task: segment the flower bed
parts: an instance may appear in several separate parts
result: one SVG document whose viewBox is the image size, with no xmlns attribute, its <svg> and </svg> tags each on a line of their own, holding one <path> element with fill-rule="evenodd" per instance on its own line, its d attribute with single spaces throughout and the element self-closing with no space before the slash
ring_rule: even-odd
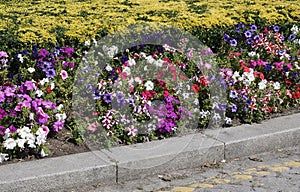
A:
<svg viewBox="0 0 300 192">
<path fill-rule="evenodd" d="M 57 134 L 63 127 L 68 128 L 72 131 L 74 138 L 78 142 L 84 140 L 97 145 L 105 143 L 105 145 L 128 144 L 166 138 L 180 133 L 191 121 L 199 129 L 214 125 L 231 126 L 233 120 L 245 123 L 259 122 L 272 114 L 291 107 L 299 106 L 300 91 L 299 80 L 299 56 L 300 44 L 298 27 L 295 25 L 284 33 L 280 31 L 280 27 L 275 25 L 264 27 L 239 23 L 234 30 L 224 32 L 224 41 L 219 43 L 222 47 L 219 52 L 215 54 L 208 48 L 202 47 L 198 52 L 190 47 L 185 47 L 186 39 L 179 39 L 178 44 L 185 49 L 175 48 L 169 45 L 155 45 L 135 46 L 127 50 L 121 50 L 116 46 L 107 47 L 98 45 L 96 41 L 87 41 L 81 51 L 70 47 L 56 47 L 51 50 L 33 48 L 31 51 L 25 50 L 11 56 L 4 49 L 0 54 L 1 61 L 0 122 L 1 162 L 8 159 L 30 155 L 45 156 L 45 143 L 47 138 Z M 96 55 L 82 50 L 87 50 L 92 44 L 106 54 L 109 61 L 99 75 L 92 70 L 98 65 Z M 76 103 L 72 103 L 72 93 L 80 96 L 79 105 L 84 106 L 75 111 L 81 119 L 79 124 L 72 114 L 71 106 L 76 107 Z M 226 100 L 222 100 L 211 92 L 212 87 L 219 92 L 224 91 Z M 195 63 L 192 55 L 203 57 L 203 62 Z M 74 81 L 77 86 L 73 89 Z M 94 76 L 90 76 L 92 71 Z"/>
</svg>

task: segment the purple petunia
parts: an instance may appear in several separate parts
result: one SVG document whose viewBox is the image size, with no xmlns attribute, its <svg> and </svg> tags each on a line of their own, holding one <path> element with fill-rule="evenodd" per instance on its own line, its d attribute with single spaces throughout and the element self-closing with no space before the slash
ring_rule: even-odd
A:
<svg viewBox="0 0 300 192">
<path fill-rule="evenodd" d="M 118 106 L 123 106 L 126 102 L 126 101 L 123 94 L 121 93 L 120 93 L 116 95 Z"/>
<path fill-rule="evenodd" d="M 292 34 L 288 37 L 288 41 L 292 41 L 296 38 L 296 34 Z"/>
<path fill-rule="evenodd" d="M 105 94 L 103 98 L 106 103 L 111 103 L 112 101 L 112 95 L 108 93 L 106 94 Z"/>
<path fill-rule="evenodd" d="M 280 30 L 279 26 L 276 25 L 274 26 L 273 27 L 274 32 L 279 32 Z"/>
<path fill-rule="evenodd" d="M 250 30 L 253 32 L 257 30 L 257 26 L 255 24 L 251 24 L 253 25 L 250 25 Z"/>
<path fill-rule="evenodd" d="M 43 58 L 47 57 L 49 53 L 49 51 L 45 49 L 42 49 L 39 51 L 39 55 Z"/>
<path fill-rule="evenodd" d="M 237 46 L 237 41 L 235 39 L 231 39 L 229 42 L 231 46 Z"/>
<path fill-rule="evenodd" d="M 250 38 L 252 36 L 252 32 L 249 30 L 245 32 L 244 33 L 244 34 L 246 38 Z"/>
<path fill-rule="evenodd" d="M 17 128 L 15 126 L 11 125 L 12 126 L 9 126 L 10 133 L 13 133 L 17 131 Z"/>
<path fill-rule="evenodd" d="M 15 93 L 15 87 L 6 87 L 5 91 L 4 89 L 5 96 L 10 97 L 14 97 L 15 96 L 14 91 Z"/>
<path fill-rule="evenodd" d="M 231 105 L 232 112 L 236 112 L 237 110 L 237 106 L 234 104 Z"/>
<path fill-rule="evenodd" d="M 4 126 L 0 125 L 0 135 L 4 135 L 5 134 L 6 128 Z"/>
<path fill-rule="evenodd" d="M 35 86 L 33 82 L 31 81 L 26 81 L 24 84 L 24 85 L 26 88 L 26 90 L 31 90 L 35 89 Z"/>
<path fill-rule="evenodd" d="M 175 124 L 174 120 L 170 119 L 163 119 L 159 121 L 157 125 L 158 125 L 158 129 L 161 133 L 165 133 L 168 132 L 168 133 L 172 132 L 173 128 L 176 126 L 176 122 Z"/>
<path fill-rule="evenodd" d="M 0 102 L 4 102 L 5 100 L 5 95 L 3 91 L 0 91 Z"/>
<path fill-rule="evenodd" d="M 46 72 L 46 77 L 49 78 L 54 78 L 56 74 L 56 71 L 53 69 L 48 69 Z"/>
<path fill-rule="evenodd" d="M 257 41 L 261 40 L 260 36 L 258 35 L 256 35 L 252 38 Z"/>
<path fill-rule="evenodd" d="M 49 69 L 53 67 L 52 63 L 47 61 L 45 61 L 41 63 L 40 62 L 39 66 L 42 70 L 43 71 L 45 72 Z"/>
<path fill-rule="evenodd" d="M 64 47 L 63 49 L 62 47 L 62 52 L 66 53 L 67 54 L 69 58 L 71 58 L 73 53 L 74 53 L 74 48 Z"/>
<path fill-rule="evenodd" d="M 42 105 L 47 109 L 51 109 L 55 108 L 54 103 L 50 101 L 42 101 Z"/>
<path fill-rule="evenodd" d="M 225 42 L 229 42 L 230 38 L 231 37 L 227 34 L 224 34 L 224 40 Z"/>
<path fill-rule="evenodd" d="M 55 121 L 57 122 L 54 122 L 53 126 L 53 130 L 56 132 L 60 131 L 63 127 L 64 126 L 64 122 L 60 121 Z"/>
<path fill-rule="evenodd" d="M 1 120 L 5 117 L 7 116 L 7 112 L 4 110 L 0 108 L 0 120 Z"/>
<path fill-rule="evenodd" d="M 100 91 L 97 89 L 95 89 L 93 95 L 93 96 L 95 100 L 100 99 L 102 95 Z"/>
</svg>

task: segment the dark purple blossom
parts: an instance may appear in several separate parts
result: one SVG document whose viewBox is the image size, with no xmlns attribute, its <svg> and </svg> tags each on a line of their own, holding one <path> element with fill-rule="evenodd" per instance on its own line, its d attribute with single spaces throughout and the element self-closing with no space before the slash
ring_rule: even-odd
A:
<svg viewBox="0 0 300 192">
<path fill-rule="evenodd" d="M 126 61 L 128 61 L 129 60 L 127 56 L 122 56 L 121 61 L 123 65 Z"/>
<path fill-rule="evenodd" d="M 296 37 L 296 34 L 291 34 L 288 38 L 289 41 L 293 41 Z"/>
<path fill-rule="evenodd" d="M 262 40 L 261 39 L 259 35 L 258 35 L 256 35 L 252 38 L 256 41 Z"/>
<path fill-rule="evenodd" d="M 229 42 L 230 38 L 231 37 L 227 34 L 224 34 L 224 40 L 225 42 Z"/>
<path fill-rule="evenodd" d="M 279 26 L 276 25 L 274 26 L 273 27 L 274 32 L 279 32 L 280 30 Z"/>
<path fill-rule="evenodd" d="M 236 112 L 237 110 L 237 106 L 234 104 L 231 105 L 232 112 Z"/>
<path fill-rule="evenodd" d="M 251 31 L 247 30 L 249 31 L 244 32 L 244 34 L 246 38 L 250 38 L 252 35 Z"/>
<path fill-rule="evenodd" d="M 252 39 L 251 38 L 247 38 L 247 43 L 250 45 L 254 45 L 254 43 Z"/>
<path fill-rule="evenodd" d="M 251 24 L 253 25 L 250 25 L 250 30 L 253 32 L 257 30 L 257 26 L 255 24 Z"/>
<path fill-rule="evenodd" d="M 106 94 L 105 94 L 103 98 L 106 103 L 111 103 L 112 101 L 112 95 L 108 93 Z"/>
<path fill-rule="evenodd" d="M 48 69 L 46 72 L 46 77 L 49 78 L 54 78 L 56 74 L 56 71 L 53 69 Z"/>
<path fill-rule="evenodd" d="M 265 64 L 267 65 L 265 67 L 267 72 L 269 72 L 272 68 L 273 67 L 269 64 Z"/>
<path fill-rule="evenodd" d="M 95 89 L 94 92 L 93 96 L 95 100 L 100 99 L 102 95 L 100 91 L 97 89 Z"/>
<path fill-rule="evenodd" d="M 231 46 L 237 46 L 237 41 L 235 39 L 231 39 L 229 42 Z"/>
</svg>

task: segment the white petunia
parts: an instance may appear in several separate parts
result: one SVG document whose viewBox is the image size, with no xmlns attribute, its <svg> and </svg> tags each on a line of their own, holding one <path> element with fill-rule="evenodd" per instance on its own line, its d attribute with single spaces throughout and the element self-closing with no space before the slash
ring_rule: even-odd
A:
<svg viewBox="0 0 300 192">
<path fill-rule="evenodd" d="M 258 83 L 259 87 L 260 90 L 264 90 L 266 87 L 267 80 L 263 79 L 265 80 L 262 80 L 262 81 Z"/>
<path fill-rule="evenodd" d="M 183 93 L 182 96 L 183 94 L 183 99 L 188 99 L 190 97 L 189 93 Z"/>
<path fill-rule="evenodd" d="M 237 80 L 240 76 L 238 71 L 235 71 L 233 75 L 232 76 L 232 77 L 235 83 Z"/>
<path fill-rule="evenodd" d="M 117 47 L 113 45 L 113 46 L 109 48 L 107 53 L 110 58 L 113 58 L 116 53 L 117 55 L 118 51 L 118 47 Z"/>
<path fill-rule="evenodd" d="M 23 63 L 24 61 L 22 54 L 18 54 L 17 56 L 20 62 Z"/>
<path fill-rule="evenodd" d="M 32 120 L 34 120 L 34 113 L 30 113 L 29 115 L 29 119 Z"/>
<path fill-rule="evenodd" d="M 146 58 L 146 54 L 144 52 L 140 52 L 140 54 L 139 55 L 144 58 Z"/>
<path fill-rule="evenodd" d="M 57 120 L 57 121 L 61 121 L 61 122 L 65 121 L 65 120 L 67 117 L 65 113 L 61 113 L 63 114 L 55 114 L 55 116 Z"/>
<path fill-rule="evenodd" d="M 36 137 L 36 141 L 35 144 L 39 146 L 45 143 L 46 143 L 46 136 L 42 135 L 40 135 Z"/>
<path fill-rule="evenodd" d="M 17 130 L 18 135 L 22 138 L 24 139 L 27 138 L 30 133 L 30 128 L 26 126 L 21 127 L 23 128 Z"/>
<path fill-rule="evenodd" d="M 4 148 L 9 149 L 11 150 L 15 148 L 17 144 L 15 140 L 12 138 L 8 138 L 8 139 L 4 141 Z"/>
<path fill-rule="evenodd" d="M 9 155 L 5 153 L 0 153 L 0 163 L 1 163 L 8 160 L 9 159 Z"/>
<path fill-rule="evenodd" d="M 49 82 L 49 79 L 47 78 L 43 78 L 40 82 L 41 85 L 45 85 L 44 84 Z"/>
<path fill-rule="evenodd" d="M 149 90 L 147 91 L 152 90 L 154 89 L 154 83 L 151 81 L 147 81 L 145 84 L 146 90 Z"/>
<path fill-rule="evenodd" d="M 199 105 L 199 99 L 197 97 L 194 101 L 195 106 L 196 105 Z"/>
<path fill-rule="evenodd" d="M 274 85 L 273 85 L 275 90 L 279 90 L 280 88 L 280 83 L 279 82 L 275 82 Z"/>
<path fill-rule="evenodd" d="M 142 79 L 139 77 L 135 77 L 134 81 L 138 83 L 139 84 L 143 83 L 142 82 Z"/>
<path fill-rule="evenodd" d="M 129 62 L 129 66 L 133 66 L 137 64 L 136 63 L 134 59 L 131 58 L 127 61 Z"/>
<path fill-rule="evenodd" d="M 42 97 L 44 94 L 42 90 L 37 90 L 36 93 L 37 97 Z"/>
<path fill-rule="evenodd" d="M 90 41 L 88 40 L 86 41 L 85 42 L 85 46 L 90 46 Z"/>
<path fill-rule="evenodd" d="M 45 153 L 43 149 L 42 149 L 40 153 L 40 154 L 42 158 L 46 156 L 47 156 L 49 155 Z"/>
<path fill-rule="evenodd" d="M 35 72 L 35 69 L 31 67 L 27 69 L 29 73 L 31 73 Z"/>
<path fill-rule="evenodd" d="M 105 69 L 107 70 L 105 71 L 112 71 L 112 67 L 108 64 Z"/>
<path fill-rule="evenodd" d="M 256 52 L 252 51 L 248 53 L 249 57 L 254 57 L 256 54 Z"/>
<path fill-rule="evenodd" d="M 5 133 L 3 137 L 4 139 L 8 139 L 10 136 L 11 135 L 10 130 L 8 127 L 5 131 Z"/>
<path fill-rule="evenodd" d="M 293 26 L 291 29 L 291 31 L 295 34 L 297 34 L 299 30 L 298 31 L 298 26 L 294 25 Z"/>
<path fill-rule="evenodd" d="M 30 139 L 27 141 L 27 145 L 28 144 L 30 148 L 36 148 L 35 141 L 35 139 Z"/>
<path fill-rule="evenodd" d="M 226 118 L 224 119 L 226 124 L 230 125 L 232 123 L 232 119 L 228 117 L 224 117 Z"/>
<path fill-rule="evenodd" d="M 55 87 L 55 83 L 53 82 L 51 82 L 50 85 L 51 90 L 53 90 Z"/>
<path fill-rule="evenodd" d="M 124 72 L 128 75 L 132 74 L 131 73 L 131 69 L 128 67 L 124 67 L 123 72 Z"/>
<path fill-rule="evenodd" d="M 152 56 L 148 56 L 145 58 L 147 61 L 147 63 L 152 64 L 156 61 L 155 60 Z"/>
<path fill-rule="evenodd" d="M 63 104 L 61 104 L 57 106 L 57 110 L 62 110 L 63 106 Z"/>
<path fill-rule="evenodd" d="M 155 65 L 158 67 L 162 67 L 164 62 L 164 61 L 160 59 L 155 61 Z"/>
<path fill-rule="evenodd" d="M 22 149 L 26 148 L 25 147 L 24 145 L 26 141 L 26 139 L 17 139 L 16 142 L 19 148 L 20 147 Z"/>
</svg>

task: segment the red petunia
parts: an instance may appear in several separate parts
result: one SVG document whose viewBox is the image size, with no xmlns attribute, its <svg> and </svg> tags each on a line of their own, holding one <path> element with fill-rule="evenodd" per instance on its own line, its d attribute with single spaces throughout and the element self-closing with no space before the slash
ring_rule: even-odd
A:
<svg viewBox="0 0 300 192">
<path fill-rule="evenodd" d="M 193 84 L 192 89 L 195 93 L 198 93 L 200 89 L 200 88 L 197 84 Z"/>
<path fill-rule="evenodd" d="M 50 87 L 47 87 L 46 90 L 47 93 L 51 93 L 52 91 Z"/>
</svg>

